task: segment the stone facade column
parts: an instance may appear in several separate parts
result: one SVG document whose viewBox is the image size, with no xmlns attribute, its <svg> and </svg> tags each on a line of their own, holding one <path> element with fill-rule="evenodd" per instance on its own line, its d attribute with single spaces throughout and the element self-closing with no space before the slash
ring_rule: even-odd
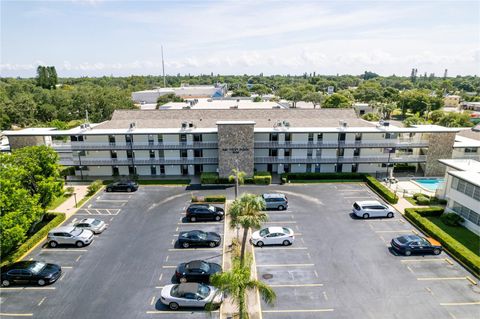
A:
<svg viewBox="0 0 480 319">
<path fill-rule="evenodd" d="M 448 159 L 452 158 L 453 148 L 456 132 L 443 132 L 439 133 L 429 133 L 429 143 L 425 168 L 425 176 L 444 176 L 445 172 L 446 166 L 438 161 L 440 159 Z"/>
<path fill-rule="evenodd" d="M 217 121 L 218 139 L 218 147 L 219 177 L 227 177 L 232 175 L 232 169 L 237 168 L 241 171 L 245 172 L 247 176 L 253 176 L 254 172 L 254 121 Z"/>
<path fill-rule="evenodd" d="M 9 143 L 11 150 L 14 150 L 29 146 L 35 146 L 46 145 L 45 141 L 43 136 L 8 136 Z"/>
</svg>

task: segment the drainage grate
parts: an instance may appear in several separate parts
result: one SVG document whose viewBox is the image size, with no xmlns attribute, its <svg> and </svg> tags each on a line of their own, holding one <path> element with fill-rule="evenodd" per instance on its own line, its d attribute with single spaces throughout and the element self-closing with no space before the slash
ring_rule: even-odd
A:
<svg viewBox="0 0 480 319">
<path fill-rule="evenodd" d="M 272 274 L 266 273 L 268 274 L 263 274 L 262 277 L 264 279 L 269 279 L 273 278 L 273 274 Z"/>
</svg>

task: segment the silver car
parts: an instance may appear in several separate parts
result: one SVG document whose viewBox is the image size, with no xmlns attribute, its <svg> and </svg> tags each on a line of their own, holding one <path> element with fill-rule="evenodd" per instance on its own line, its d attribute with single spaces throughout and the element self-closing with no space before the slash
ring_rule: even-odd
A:
<svg viewBox="0 0 480 319">
<path fill-rule="evenodd" d="M 56 247 L 60 244 L 65 244 L 74 245 L 78 247 L 82 247 L 91 243 L 93 240 L 94 235 L 92 231 L 71 226 L 63 226 L 52 230 L 48 233 L 47 240 L 49 246 L 53 248 Z"/>
<path fill-rule="evenodd" d="M 394 218 L 394 211 L 393 207 L 389 206 L 390 205 L 383 204 L 378 201 L 358 201 L 353 204 L 352 212 L 358 217 L 364 218 L 364 219 L 372 217 L 381 217 Z"/>
<path fill-rule="evenodd" d="M 211 303 L 214 306 L 219 306 L 223 301 L 223 294 L 214 287 L 200 283 L 182 283 L 164 286 L 161 292 L 161 302 L 172 310 L 176 310 L 181 307 L 199 307 L 203 308 Z"/>
<path fill-rule="evenodd" d="M 93 232 L 95 234 L 99 234 L 103 232 L 106 228 L 106 224 L 104 221 L 92 218 L 86 218 L 72 224 L 73 227 L 89 230 Z"/>
</svg>

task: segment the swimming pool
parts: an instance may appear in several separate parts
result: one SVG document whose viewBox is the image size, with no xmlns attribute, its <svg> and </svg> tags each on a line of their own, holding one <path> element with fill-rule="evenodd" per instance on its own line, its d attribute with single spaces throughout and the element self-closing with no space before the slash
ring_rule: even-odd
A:
<svg viewBox="0 0 480 319">
<path fill-rule="evenodd" d="M 423 188 L 424 188 L 430 191 L 435 192 L 439 185 L 445 182 L 446 181 L 442 178 L 433 178 L 431 179 L 419 179 L 411 180 L 414 182 L 418 184 Z"/>
</svg>

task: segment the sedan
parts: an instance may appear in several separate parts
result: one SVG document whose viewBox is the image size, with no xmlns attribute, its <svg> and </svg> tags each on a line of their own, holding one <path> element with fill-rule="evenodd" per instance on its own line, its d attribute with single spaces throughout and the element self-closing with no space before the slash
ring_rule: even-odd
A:
<svg viewBox="0 0 480 319">
<path fill-rule="evenodd" d="M 427 238 L 414 235 L 404 235 L 391 240 L 391 246 L 394 250 L 399 252 L 407 256 L 414 254 L 430 254 L 439 255 L 442 251 L 442 247 L 440 243 L 432 238 Z"/>
<path fill-rule="evenodd" d="M 202 246 L 215 247 L 219 245 L 221 241 L 221 237 L 218 233 L 212 232 L 206 232 L 199 230 L 191 230 L 193 231 L 184 232 L 180 233 L 178 241 L 180 246 L 184 248 L 187 248 L 191 246 Z"/>
<path fill-rule="evenodd" d="M 91 231 L 95 234 L 99 234 L 103 232 L 106 228 L 106 224 L 104 221 L 92 218 L 85 218 L 73 224 L 73 226 L 77 228 L 86 229 Z"/>
<path fill-rule="evenodd" d="M 187 220 L 194 222 L 198 220 L 212 220 L 219 221 L 224 218 L 224 210 L 221 208 L 207 204 L 192 204 L 187 208 L 186 213 Z"/>
<path fill-rule="evenodd" d="M 130 192 L 138 190 L 138 183 L 137 183 L 133 181 L 117 181 L 119 182 L 114 182 L 107 185 L 106 190 L 107 192 L 122 191 Z"/>
<path fill-rule="evenodd" d="M 285 245 L 285 246 L 293 244 L 294 240 L 294 233 L 292 229 L 285 227 L 269 227 L 260 230 L 253 233 L 250 240 L 251 244 L 261 247 L 265 245 Z"/>
<path fill-rule="evenodd" d="M 178 265 L 176 270 L 175 275 L 177 279 L 180 283 L 191 282 L 198 282 L 209 283 L 211 275 L 221 272 L 222 268 L 219 264 L 207 262 L 202 260 L 196 260 L 186 263 L 182 263 Z"/>
<path fill-rule="evenodd" d="M 13 283 L 20 284 L 29 284 L 34 283 L 42 286 L 53 283 L 61 276 L 62 272 L 61 267 L 55 264 L 46 263 L 38 261 L 21 261 L 1 268 L 1 280 L 2 286 L 7 287 Z"/>
<path fill-rule="evenodd" d="M 172 310 L 176 310 L 182 307 L 199 307 L 204 308 L 210 304 L 217 307 L 222 303 L 224 298 L 222 293 L 218 291 L 215 287 L 199 283 L 181 283 L 179 284 L 167 285 L 162 288 L 160 301 Z"/>
</svg>

